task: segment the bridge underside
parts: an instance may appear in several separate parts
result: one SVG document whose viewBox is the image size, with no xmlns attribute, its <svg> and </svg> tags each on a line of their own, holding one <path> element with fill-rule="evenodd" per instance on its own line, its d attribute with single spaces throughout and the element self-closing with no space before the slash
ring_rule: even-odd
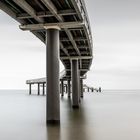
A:
<svg viewBox="0 0 140 140">
<path fill-rule="evenodd" d="M 92 37 L 91 32 L 90 25 L 86 9 L 85 4 L 83 0 L 51 0 L 0 0 L 0 9 L 7 13 L 9 15 L 21 24 L 20 29 L 24 30 L 28 30 L 31 32 L 46 44 L 47 56 L 46 60 L 47 64 L 46 63 L 47 91 L 47 122 L 51 122 L 51 123 L 60 121 L 59 94 L 59 58 L 60 58 L 65 67 L 66 72 L 63 78 L 72 81 L 73 103 L 73 107 L 79 107 L 79 103 L 80 83 L 80 77 L 82 77 L 86 74 L 90 67 L 92 62 Z"/>
</svg>

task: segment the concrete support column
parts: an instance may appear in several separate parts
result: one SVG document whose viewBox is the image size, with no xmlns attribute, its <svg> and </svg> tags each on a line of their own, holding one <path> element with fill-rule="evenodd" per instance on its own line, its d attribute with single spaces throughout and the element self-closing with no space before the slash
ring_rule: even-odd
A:
<svg viewBox="0 0 140 140">
<path fill-rule="evenodd" d="M 42 87 L 43 85 L 43 95 L 45 95 L 45 83 L 43 83 Z"/>
<path fill-rule="evenodd" d="M 99 87 L 99 92 L 101 92 L 101 87 Z"/>
<path fill-rule="evenodd" d="M 89 93 L 89 87 L 87 88 L 88 90 Z"/>
<path fill-rule="evenodd" d="M 61 82 L 61 96 L 64 96 L 64 83 L 62 79 Z"/>
<path fill-rule="evenodd" d="M 74 59 L 72 60 L 71 61 L 71 70 L 72 76 L 71 74 L 72 80 L 72 104 L 73 108 L 79 108 L 79 92 L 80 94 L 79 89 L 80 91 L 79 83 L 80 81 L 79 74 L 78 59 Z"/>
<path fill-rule="evenodd" d="M 66 86 L 65 83 L 63 89 L 64 87 L 64 93 L 66 93 Z"/>
<path fill-rule="evenodd" d="M 80 83 L 81 91 L 81 98 L 83 98 L 83 79 L 80 79 Z"/>
<path fill-rule="evenodd" d="M 66 89 L 65 88 L 66 91 L 64 92 L 68 93 L 68 85 L 66 83 L 65 87 Z"/>
<path fill-rule="evenodd" d="M 71 93 L 71 89 L 70 80 L 67 81 L 68 89 L 68 98 L 70 98 Z"/>
<path fill-rule="evenodd" d="M 38 95 L 40 95 L 40 84 L 38 82 Z"/>
<path fill-rule="evenodd" d="M 85 88 L 83 88 L 83 92 L 85 92 Z"/>
<path fill-rule="evenodd" d="M 47 42 L 46 46 L 47 45 L 46 49 L 47 53 L 47 65 L 46 69 L 47 84 L 46 88 L 47 94 L 46 93 L 47 103 L 47 108 L 46 106 L 47 112 L 47 116 L 46 120 L 48 124 L 53 124 L 60 123 L 60 108 L 59 91 L 59 44 L 59 29 L 56 27 L 52 27 L 54 28 L 47 28 L 46 35 Z"/>
<path fill-rule="evenodd" d="M 29 84 L 29 95 L 31 95 L 31 84 Z"/>
<path fill-rule="evenodd" d="M 60 84 L 60 95 L 62 93 L 61 82 Z"/>
</svg>

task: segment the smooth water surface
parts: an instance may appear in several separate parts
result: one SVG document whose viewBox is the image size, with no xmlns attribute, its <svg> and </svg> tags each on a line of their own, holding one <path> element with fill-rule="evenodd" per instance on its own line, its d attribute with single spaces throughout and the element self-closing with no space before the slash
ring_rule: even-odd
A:
<svg viewBox="0 0 140 140">
<path fill-rule="evenodd" d="M 85 93 L 84 97 L 81 101 L 81 106 L 79 110 L 73 110 L 71 107 L 71 101 L 67 98 L 66 94 L 64 98 L 60 98 L 61 104 L 61 122 L 60 126 L 46 126 L 45 120 L 46 112 L 45 96 L 41 96 L 33 95 L 29 96 L 27 91 L 20 91 L 12 90 L 10 91 L 0 91 L 0 140 L 140 140 L 140 91 L 105 91 L 101 93 Z"/>
</svg>

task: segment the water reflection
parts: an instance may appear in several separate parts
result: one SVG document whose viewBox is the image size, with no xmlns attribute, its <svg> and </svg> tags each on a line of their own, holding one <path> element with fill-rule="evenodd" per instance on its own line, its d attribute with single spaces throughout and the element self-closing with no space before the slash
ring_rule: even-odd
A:
<svg viewBox="0 0 140 140">
<path fill-rule="evenodd" d="M 140 140 L 139 129 L 140 131 L 140 91 L 137 93 L 134 92 L 129 94 L 122 92 L 110 94 L 111 93 L 93 94 L 85 94 L 84 98 L 81 102 L 80 109 L 73 110 L 71 106 L 71 99 L 68 99 L 66 95 L 65 97 L 60 99 L 61 105 L 61 121 L 60 125 L 52 126 L 46 126 L 45 122 L 46 118 L 45 116 L 46 108 L 45 109 L 46 101 L 46 97 L 42 96 L 28 96 L 26 92 L 25 93 L 20 91 L 16 92 L 15 91 L 5 92 L 1 91 L 0 94 L 0 140 L 123 140 Z"/>
<path fill-rule="evenodd" d="M 47 126 L 47 140 L 88 140 L 88 135 L 87 131 L 85 124 L 86 126 L 86 120 L 84 107 L 83 109 L 82 104 L 80 109 L 72 109 L 71 99 L 67 99 L 66 97 L 62 98 L 61 99 L 61 123 L 59 127 L 59 125 Z"/>
<path fill-rule="evenodd" d="M 60 130 L 60 126 L 58 125 L 51 125 L 53 126 L 50 125 L 48 126 L 47 127 L 47 131 L 46 129 L 47 133 L 47 140 L 61 140 Z"/>
</svg>

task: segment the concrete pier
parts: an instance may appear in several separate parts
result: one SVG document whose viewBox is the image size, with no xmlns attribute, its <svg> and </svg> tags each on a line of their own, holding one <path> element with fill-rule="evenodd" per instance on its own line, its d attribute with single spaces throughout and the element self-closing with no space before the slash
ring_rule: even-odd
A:
<svg viewBox="0 0 140 140">
<path fill-rule="evenodd" d="M 45 83 L 42 84 L 43 88 L 42 91 L 44 96 L 45 94 Z"/>
<path fill-rule="evenodd" d="M 29 84 L 29 95 L 31 95 L 31 91 L 32 89 L 31 88 L 32 84 Z"/>
<path fill-rule="evenodd" d="M 37 86 L 38 84 L 38 95 L 40 95 L 40 84 L 38 82 Z"/>
<path fill-rule="evenodd" d="M 81 96 L 82 99 L 83 97 L 83 79 L 80 79 L 80 83 L 81 93 L 80 97 Z"/>
<path fill-rule="evenodd" d="M 62 93 L 61 82 L 60 84 L 60 95 Z"/>
<path fill-rule="evenodd" d="M 68 85 L 66 83 L 65 88 L 65 93 L 68 93 Z"/>
<path fill-rule="evenodd" d="M 92 31 L 91 31 L 90 24 L 86 7 L 84 0 L 40 0 L 42 1 L 36 0 L 32 1 L 26 0 L 0 0 L 0 9 L 8 15 L 18 22 L 20 29 L 24 31 L 29 31 L 45 44 L 47 49 L 46 54 L 47 58 L 46 59 L 47 62 L 45 79 L 44 83 L 46 83 L 46 88 L 47 112 L 46 119 L 47 123 L 56 123 L 60 122 L 60 117 L 59 88 L 60 90 L 59 84 L 59 57 L 64 65 L 66 73 L 63 75 L 64 77 L 60 79 L 68 80 L 72 75 L 73 107 L 79 107 L 80 87 L 80 77 L 82 77 L 88 72 L 92 62 L 93 56 Z M 40 95 L 40 89 L 43 83 L 42 78 L 38 81 L 30 80 L 26 82 L 27 84 L 31 83 L 33 84 L 37 84 L 37 90 L 38 88 L 37 94 Z M 62 31 L 60 33 L 60 40 L 59 37 L 59 28 L 62 28 Z M 64 95 L 64 86 L 62 86 L 63 91 L 62 96 Z M 72 72 L 70 65 L 72 59 Z M 45 91 L 43 84 L 43 95 Z M 29 94 L 31 94 L 31 84 L 30 89 Z M 81 71 L 79 74 L 79 66 Z M 59 51 L 61 52 L 59 55 Z"/>
<path fill-rule="evenodd" d="M 64 83 L 62 79 L 61 82 L 61 96 L 64 96 Z"/>
<path fill-rule="evenodd" d="M 72 97 L 71 96 L 71 87 L 70 80 L 67 81 L 68 87 L 68 98 Z"/>
<path fill-rule="evenodd" d="M 99 87 L 99 92 L 101 92 L 101 87 Z"/>
<path fill-rule="evenodd" d="M 72 71 L 71 69 L 72 75 L 71 74 L 72 78 L 72 107 L 75 108 L 79 108 L 79 95 L 80 91 L 79 82 L 80 82 L 79 73 L 78 63 L 78 59 L 72 59 L 71 62 L 71 67 Z"/>
<path fill-rule="evenodd" d="M 59 30 L 56 26 L 56 28 L 51 28 L 47 29 L 46 34 L 47 45 L 46 49 L 47 53 L 47 70 L 46 74 L 47 72 L 46 78 L 47 76 L 47 84 L 46 88 L 47 94 L 46 93 L 47 103 L 47 122 L 49 124 L 60 123 L 60 108 L 59 91 Z"/>
</svg>

